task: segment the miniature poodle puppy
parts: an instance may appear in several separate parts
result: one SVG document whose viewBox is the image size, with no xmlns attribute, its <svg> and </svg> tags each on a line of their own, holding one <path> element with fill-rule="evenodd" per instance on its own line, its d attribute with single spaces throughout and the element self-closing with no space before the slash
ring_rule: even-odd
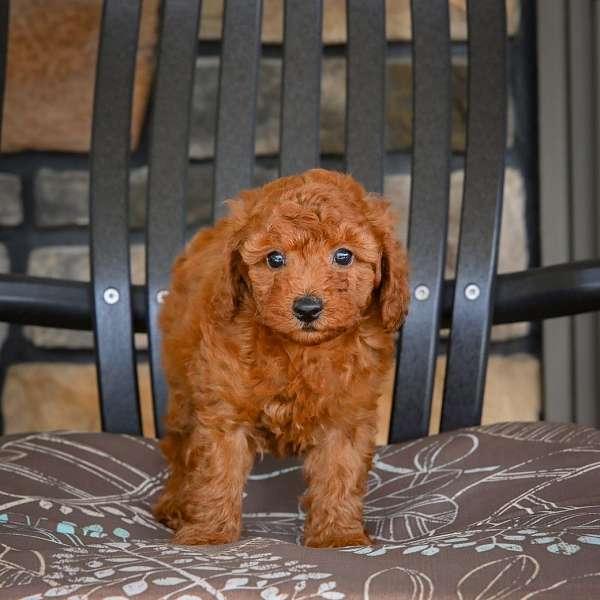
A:
<svg viewBox="0 0 600 600">
<path fill-rule="evenodd" d="M 172 471 L 154 513 L 158 519 L 175 530 L 175 544 L 227 544 L 240 538 L 242 493 L 256 453 L 270 452 L 278 456 L 302 455 L 307 489 L 301 503 L 306 513 L 304 544 L 314 547 L 339 547 L 371 544 L 362 520 L 363 499 L 375 444 L 376 410 L 379 385 L 393 358 L 394 334 L 406 316 L 409 298 L 407 256 L 394 235 L 393 221 L 387 202 L 370 194 L 349 175 L 317 169 L 280 179 L 257 189 L 243 192 L 230 205 L 230 214 L 216 225 L 197 234 L 174 264 L 171 287 L 160 316 L 164 347 L 164 366 L 170 389 L 166 436 L 160 444 Z"/>
</svg>

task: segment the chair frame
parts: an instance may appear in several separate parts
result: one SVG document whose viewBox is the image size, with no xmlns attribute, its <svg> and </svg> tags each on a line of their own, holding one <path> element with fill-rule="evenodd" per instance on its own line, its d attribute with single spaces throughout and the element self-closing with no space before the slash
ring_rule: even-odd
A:
<svg viewBox="0 0 600 600">
<path fill-rule="evenodd" d="M 506 136 L 506 33 L 504 0 L 469 1 L 469 105 L 463 208 L 456 280 L 443 281 L 451 165 L 451 59 L 447 0 L 413 0 L 414 105 L 411 207 L 408 244 L 412 268 L 412 306 L 399 343 L 390 443 L 427 434 L 440 327 L 451 327 L 441 426 L 443 431 L 480 423 L 491 325 L 578 314 L 600 309 L 600 261 L 584 261 L 496 276 Z M 141 434 L 133 332 L 147 331 L 157 434 L 162 435 L 168 392 L 160 365 L 160 335 L 156 323 L 162 295 L 168 285 L 170 265 L 184 244 L 189 130 L 200 5 L 199 0 L 171 0 L 163 5 L 150 134 L 146 237 L 147 245 L 146 286 L 132 286 L 129 268 L 128 187 L 131 104 L 141 0 L 105 0 L 96 81 L 90 172 L 90 239 L 92 275 L 91 284 L 13 274 L 0 275 L 0 319 L 13 323 L 94 330 L 103 431 Z M 224 214 L 224 200 L 252 185 L 262 0 L 227 0 L 224 21 L 215 157 L 212 212 L 216 219 Z M 386 49 L 384 0 L 348 0 L 346 152 L 343 166 L 371 191 L 382 193 L 385 167 L 384 130 Z M 279 173 L 285 175 L 323 164 L 318 155 L 322 0 L 286 0 Z M 9 0 L 1 0 L 0 5 L 0 95 L 4 90 Z"/>
</svg>

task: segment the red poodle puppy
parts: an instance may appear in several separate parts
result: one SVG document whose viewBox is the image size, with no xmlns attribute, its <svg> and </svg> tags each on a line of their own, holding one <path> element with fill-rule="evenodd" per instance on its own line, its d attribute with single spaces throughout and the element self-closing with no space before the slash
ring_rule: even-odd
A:
<svg viewBox="0 0 600 600">
<path fill-rule="evenodd" d="M 245 191 L 230 206 L 230 214 L 214 227 L 198 233 L 175 263 L 171 288 L 160 317 L 164 346 L 164 365 L 170 389 L 168 432 L 161 445 L 172 471 L 154 514 L 175 531 L 175 544 L 224 544 L 238 540 L 241 530 L 241 505 L 244 486 L 257 452 L 303 456 L 307 491 L 302 500 L 307 516 L 304 529 L 304 544 L 315 547 L 334 547 L 370 544 L 362 519 L 362 502 L 375 445 L 376 407 L 380 382 L 393 357 L 393 334 L 405 319 L 409 297 L 406 254 L 394 236 L 393 221 L 386 202 L 368 193 L 349 175 L 316 169 L 297 176 L 282 178 L 255 190 Z"/>
</svg>

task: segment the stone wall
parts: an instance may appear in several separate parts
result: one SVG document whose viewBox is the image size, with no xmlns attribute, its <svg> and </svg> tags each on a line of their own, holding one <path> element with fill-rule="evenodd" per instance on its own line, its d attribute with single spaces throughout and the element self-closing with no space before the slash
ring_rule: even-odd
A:
<svg viewBox="0 0 600 600">
<path fill-rule="evenodd" d="M 30 247 L 26 260 L 18 260 L 27 274 L 89 281 L 89 253 L 85 244 L 88 221 L 88 173 L 79 167 L 82 161 L 54 160 L 17 173 L 3 172 L 0 163 L 0 272 L 10 271 L 16 241 L 3 233 L 35 230 L 37 235 L 23 238 Z M 9 366 L 2 396 L 6 432 L 63 428 L 93 430 L 99 427 L 98 399 L 93 364 L 57 363 L 52 353 L 71 349 L 92 358 L 93 336 L 85 332 L 28 326 L 14 329 L 34 355 L 49 358 Z M 198 228 L 209 221 L 212 187 L 210 159 L 214 152 L 214 133 L 219 61 L 215 56 L 201 55 L 197 58 L 190 149 L 188 225 Z M 490 357 L 484 414 L 484 421 L 538 418 L 541 401 L 538 357 L 520 352 Z M 530 264 L 526 217 L 528 202 L 524 177 L 518 165 L 506 169 L 499 263 L 500 272 L 523 270 Z M 410 150 L 412 111 L 412 68 L 409 57 L 389 59 L 387 70 L 387 150 L 402 153 Z M 328 154 L 342 154 L 344 148 L 345 60 L 335 57 L 323 59 L 321 125 L 321 150 Z M 261 59 L 256 148 L 257 156 L 273 157 L 278 152 L 281 61 L 273 58 Z M 466 63 L 460 55 L 453 61 L 453 150 L 459 154 L 465 146 L 466 88 Z M 410 173 L 403 170 L 386 175 L 385 191 L 400 216 L 398 236 L 405 240 L 410 188 Z M 461 169 L 452 172 L 447 277 L 453 275 L 458 241 L 463 178 Z M 136 231 L 144 225 L 147 167 L 132 168 L 130 183 L 130 225 Z M 345 40 L 345 1 L 325 0 L 324 43 L 339 43 Z M 394 41 L 410 38 L 410 18 L 407 1 L 388 2 L 387 36 Z M 263 42 L 281 41 L 282 0 L 264 0 Z M 222 19 L 222 0 L 204 0 L 201 39 L 219 39 Z M 491 338 L 498 343 L 530 339 L 530 324 L 494 326 Z M 153 433 L 147 365 L 140 365 L 140 374 L 145 434 Z M 453 39 L 463 40 L 466 29 L 463 0 L 451 0 Z M 141 241 L 132 243 L 131 264 L 134 283 L 144 283 L 144 250 Z M 384 441 L 391 386 L 391 375 L 382 394 L 380 440 Z M 507 0 L 509 30 L 513 36 L 519 28 L 519 1 Z M 509 118 L 508 153 L 512 152 L 517 122 L 511 100 Z M 438 369 L 434 415 L 438 412 L 445 360 L 441 356 Z M 262 183 L 277 176 L 267 163 L 257 168 L 256 183 Z M 147 346 L 146 335 L 136 335 L 136 347 L 143 351 Z M 0 323 L 0 346 L 7 337 L 8 327 Z M 55 234 L 63 229 L 72 233 L 62 243 Z M 16 141 L 14 147 L 36 147 L 29 141 Z M 76 3 L 80 0 L 56 0 L 60 3 Z M 53 149 L 65 149 L 55 140 Z"/>
<path fill-rule="evenodd" d="M 31 149 L 44 150 L 87 151 L 90 143 L 94 80 L 102 5 L 102 0 L 53 0 L 51 6 L 44 0 L 19 0 L 10 6 L 9 46 L 2 132 L 2 150 L 8 152 Z M 159 0 L 144 0 L 137 57 L 137 73 L 133 97 L 132 144 L 136 146 L 140 137 L 154 70 L 154 58 L 157 35 Z"/>
<path fill-rule="evenodd" d="M 346 42 L 346 0 L 323 0 L 323 41 L 328 44 L 337 44 Z M 386 37 L 390 40 L 411 40 L 410 0 L 386 0 Z M 263 0 L 263 14 L 262 41 L 269 43 L 280 43 L 283 36 L 283 4 L 281 0 Z M 200 31 L 200 38 L 210 40 L 216 40 L 221 38 L 224 0 L 203 0 L 203 18 Z M 467 36 L 467 27 L 465 11 L 466 0 L 449 0 L 452 40 L 464 41 Z M 520 16 L 519 0 L 507 0 L 507 27 L 510 35 L 514 35 L 518 29 Z"/>
</svg>

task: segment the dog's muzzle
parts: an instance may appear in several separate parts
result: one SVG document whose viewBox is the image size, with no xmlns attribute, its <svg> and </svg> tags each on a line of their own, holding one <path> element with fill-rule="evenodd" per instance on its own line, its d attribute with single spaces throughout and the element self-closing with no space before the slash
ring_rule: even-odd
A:
<svg viewBox="0 0 600 600">
<path fill-rule="evenodd" d="M 304 296 L 295 300 L 292 308 L 294 316 L 303 323 L 310 323 L 316 320 L 320 315 L 323 309 L 323 304 L 321 300 L 313 296 Z"/>
</svg>

